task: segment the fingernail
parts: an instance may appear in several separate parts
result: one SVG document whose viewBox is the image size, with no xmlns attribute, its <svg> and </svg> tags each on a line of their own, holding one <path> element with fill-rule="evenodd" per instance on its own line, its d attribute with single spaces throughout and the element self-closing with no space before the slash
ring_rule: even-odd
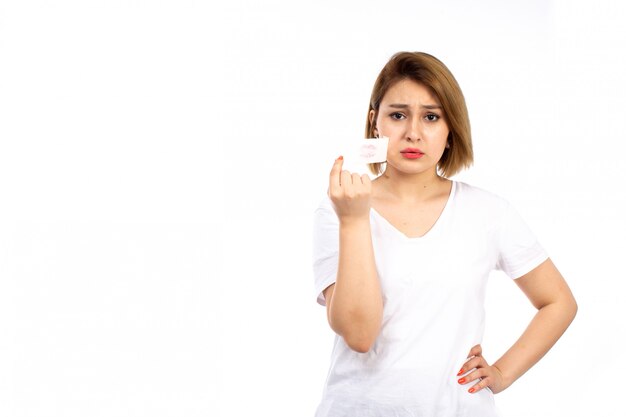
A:
<svg viewBox="0 0 626 417">
<path fill-rule="evenodd" d="M 343 160 L 343 156 L 340 156 L 336 159 L 340 160 Z"/>
<path fill-rule="evenodd" d="M 472 393 L 476 390 L 474 388 L 470 388 L 469 391 L 471 393 Z"/>
<path fill-rule="evenodd" d="M 457 377 L 458 376 L 464 373 L 462 367 L 461 370 L 457 373 Z"/>
<path fill-rule="evenodd" d="M 463 384 L 465 382 L 465 378 L 462 378 L 457 381 L 461 384 Z"/>
</svg>

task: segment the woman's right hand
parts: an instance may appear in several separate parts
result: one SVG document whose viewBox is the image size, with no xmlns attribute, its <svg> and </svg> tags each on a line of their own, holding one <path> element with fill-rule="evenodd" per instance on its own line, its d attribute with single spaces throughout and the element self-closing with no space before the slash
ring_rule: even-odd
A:
<svg viewBox="0 0 626 417">
<path fill-rule="evenodd" d="M 342 170 L 343 162 L 343 157 L 340 156 L 334 163 L 330 173 L 330 180 L 328 193 L 340 222 L 351 221 L 361 219 L 369 219 L 371 191 L 371 180 L 367 174 L 360 175 L 356 173 L 351 173 L 346 170 Z"/>
</svg>

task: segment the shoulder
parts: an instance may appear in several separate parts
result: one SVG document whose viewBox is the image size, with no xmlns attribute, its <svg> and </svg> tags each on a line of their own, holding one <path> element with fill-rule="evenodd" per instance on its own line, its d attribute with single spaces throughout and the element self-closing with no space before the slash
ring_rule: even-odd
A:
<svg viewBox="0 0 626 417">
<path fill-rule="evenodd" d="M 455 181 L 456 185 L 455 197 L 463 206 L 474 209 L 493 214 L 499 214 L 506 210 L 510 204 L 505 198 L 498 194 L 480 187 L 460 181 Z"/>
<path fill-rule="evenodd" d="M 455 180 L 457 189 L 456 192 L 459 197 L 464 199 L 478 201 L 486 204 L 501 205 L 505 205 L 509 203 L 505 198 L 498 194 L 478 186 Z"/>
</svg>

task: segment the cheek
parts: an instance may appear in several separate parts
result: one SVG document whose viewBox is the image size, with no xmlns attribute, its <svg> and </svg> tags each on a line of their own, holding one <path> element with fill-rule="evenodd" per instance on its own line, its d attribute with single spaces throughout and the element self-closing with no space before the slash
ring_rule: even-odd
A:
<svg viewBox="0 0 626 417">
<path fill-rule="evenodd" d="M 432 126 L 428 131 L 431 141 L 436 142 L 446 143 L 449 135 L 449 131 L 447 127 L 445 126 Z"/>
<path fill-rule="evenodd" d="M 380 129 L 385 127 L 385 122 L 379 115 L 375 120 L 375 128 L 376 126 L 379 130 Z"/>
<path fill-rule="evenodd" d="M 399 122 L 392 122 L 386 119 L 381 119 L 377 121 L 376 127 L 378 128 L 378 132 L 392 139 L 394 136 L 400 135 L 403 130 L 403 124 Z"/>
<path fill-rule="evenodd" d="M 429 124 L 425 124 L 423 125 L 426 132 L 427 130 L 431 135 L 441 136 L 445 136 L 447 135 L 449 130 L 447 126 L 443 123 L 433 123 Z"/>
</svg>

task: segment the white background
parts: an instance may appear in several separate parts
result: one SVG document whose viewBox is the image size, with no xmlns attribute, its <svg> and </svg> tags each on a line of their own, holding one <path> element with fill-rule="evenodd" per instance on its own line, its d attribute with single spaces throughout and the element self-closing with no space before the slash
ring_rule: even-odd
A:
<svg viewBox="0 0 626 417">
<path fill-rule="evenodd" d="M 451 69 L 464 91 L 471 118 L 475 155 L 475 167 L 454 177 L 509 198 L 534 231 L 570 285 L 579 305 L 578 317 L 553 349 L 532 369 L 495 400 L 504 417 L 623 416 L 624 273 L 621 264 L 625 247 L 623 150 L 626 101 L 625 7 L 615 2 L 526 1 L 354 2 L 233 1 L 221 6 L 199 1 L 0 1 L 0 416 L 312 416 L 322 393 L 333 337 L 322 308 L 315 303 L 310 257 L 312 212 L 326 191 L 328 173 L 342 141 L 362 138 L 372 83 L 389 57 L 399 50 L 424 51 L 437 56 Z M 518 287 L 504 275 L 493 273 L 488 290 L 484 356 L 492 363 L 510 347 L 531 319 L 535 311 Z"/>
</svg>

